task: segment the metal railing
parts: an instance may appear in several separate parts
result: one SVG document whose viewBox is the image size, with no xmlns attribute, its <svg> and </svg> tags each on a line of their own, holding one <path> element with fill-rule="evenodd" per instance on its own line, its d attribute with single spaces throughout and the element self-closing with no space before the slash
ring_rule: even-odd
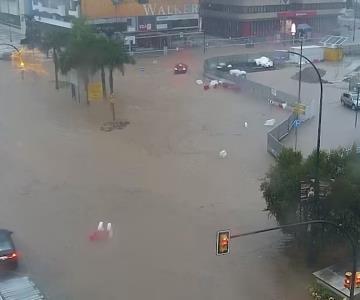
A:
<svg viewBox="0 0 360 300">
<path fill-rule="evenodd" d="M 219 63 L 242 62 L 248 62 L 260 56 L 266 56 L 273 59 L 273 53 L 263 53 L 257 53 L 238 55 L 215 57 L 205 60 L 204 65 L 204 76 L 215 79 L 232 82 L 238 86 L 242 92 L 260 100 L 266 101 L 266 103 L 275 98 L 279 103 L 286 103 L 288 108 L 297 103 L 297 98 L 294 96 L 259 83 L 243 78 L 231 75 L 227 72 L 219 71 L 217 67 Z M 285 147 L 281 142 L 290 133 L 294 126 L 294 122 L 297 118 L 296 114 L 292 113 L 288 118 L 273 128 L 267 135 L 267 151 L 276 158 L 278 157 L 281 152 Z M 301 122 L 304 122 L 313 116 L 308 114 Z M 307 106 L 307 111 L 310 111 Z"/>
</svg>

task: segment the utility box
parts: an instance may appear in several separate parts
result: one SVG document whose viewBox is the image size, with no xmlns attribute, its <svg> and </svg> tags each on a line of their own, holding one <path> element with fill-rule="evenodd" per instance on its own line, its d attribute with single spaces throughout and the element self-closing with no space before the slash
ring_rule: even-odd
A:
<svg viewBox="0 0 360 300">
<path fill-rule="evenodd" d="M 327 61 L 332 61 L 336 62 L 337 61 L 341 61 L 343 58 L 343 49 L 341 48 L 327 48 L 327 46 L 324 50 L 324 59 Z"/>
</svg>

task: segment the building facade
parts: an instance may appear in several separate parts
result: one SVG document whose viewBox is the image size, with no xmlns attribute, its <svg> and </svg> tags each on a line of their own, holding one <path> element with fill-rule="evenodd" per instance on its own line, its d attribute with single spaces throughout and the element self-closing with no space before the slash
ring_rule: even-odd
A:
<svg viewBox="0 0 360 300">
<path fill-rule="evenodd" d="M 290 35 L 291 23 L 300 24 L 306 24 L 310 26 L 314 32 L 327 32 L 337 26 L 337 16 L 342 13 L 346 6 L 346 0 L 201 0 L 200 5 L 200 14 L 203 20 L 203 28 L 207 33 L 226 37 L 270 36 L 275 34 Z"/>
<path fill-rule="evenodd" d="M 41 26 L 42 25 L 45 27 L 50 27 L 54 26 L 66 28 L 71 28 L 71 23 L 73 19 L 80 16 L 80 4 L 78 0 L 32 0 L 32 12 L 33 20 Z"/>
<path fill-rule="evenodd" d="M 102 31 L 110 36 L 114 34 L 121 34 L 125 40 L 141 47 L 150 47 L 161 48 L 168 45 L 168 40 L 167 36 L 171 34 L 182 33 L 192 31 L 199 31 L 199 9 L 198 0 L 81 0 L 81 13 L 90 23 L 95 25 L 98 30 Z"/>
<path fill-rule="evenodd" d="M 0 0 L 0 23 L 8 26 L 12 28 L 16 32 L 23 34 L 25 34 L 26 28 L 26 16 L 30 14 L 31 9 L 31 5 L 30 0 Z"/>
</svg>

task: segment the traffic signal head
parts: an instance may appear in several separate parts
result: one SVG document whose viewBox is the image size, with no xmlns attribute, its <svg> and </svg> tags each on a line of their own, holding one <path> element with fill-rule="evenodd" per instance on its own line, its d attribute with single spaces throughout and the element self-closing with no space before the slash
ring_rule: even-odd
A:
<svg viewBox="0 0 360 300">
<path fill-rule="evenodd" d="M 352 272 L 346 272 L 345 274 L 344 283 L 344 287 L 349 289 L 351 288 Z"/>
<path fill-rule="evenodd" d="M 230 244 L 230 231 L 228 230 L 226 231 L 221 231 L 217 232 L 217 246 L 216 244 L 217 251 L 217 255 L 221 255 L 228 254 L 230 251 L 229 242 Z"/>
</svg>

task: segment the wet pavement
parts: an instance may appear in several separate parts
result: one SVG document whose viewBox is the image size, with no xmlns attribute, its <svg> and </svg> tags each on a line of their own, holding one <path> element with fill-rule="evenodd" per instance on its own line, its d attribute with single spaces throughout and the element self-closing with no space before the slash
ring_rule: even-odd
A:
<svg viewBox="0 0 360 300">
<path fill-rule="evenodd" d="M 116 73 L 117 119 L 130 122 L 125 129 L 106 132 L 99 130 L 102 123 L 112 120 L 109 103 L 92 103 L 90 107 L 74 103 L 68 90 L 55 91 L 49 75 L 42 78 L 26 72 L 24 82 L 8 62 L 0 62 L 0 187 L 2 191 L 0 217 L 0 226 L 14 231 L 23 261 L 20 271 L 30 275 L 52 299 L 157 299 L 296 299 L 307 299 L 308 272 L 283 255 L 282 247 L 286 237 L 276 232 L 237 240 L 231 244 L 231 255 L 220 257 L 215 256 L 215 234 L 217 230 L 231 228 L 234 233 L 258 229 L 275 223 L 263 210 L 266 206 L 259 191 L 260 179 L 274 160 L 266 152 L 266 133 L 265 120 L 275 118 L 278 122 L 286 117 L 287 113 L 235 92 L 220 89 L 205 91 L 194 82 L 201 77 L 202 56 L 197 52 L 186 51 L 163 58 L 139 58 L 137 65 L 127 67 L 125 78 Z M 114 239 L 103 243 L 92 243 L 87 238 L 99 221 L 113 222 Z M 190 66 L 189 74 L 174 76 L 172 70 L 174 64 L 182 61 Z M 221 160 L 217 154 L 224 148 L 228 153 L 227 158 Z"/>
</svg>

